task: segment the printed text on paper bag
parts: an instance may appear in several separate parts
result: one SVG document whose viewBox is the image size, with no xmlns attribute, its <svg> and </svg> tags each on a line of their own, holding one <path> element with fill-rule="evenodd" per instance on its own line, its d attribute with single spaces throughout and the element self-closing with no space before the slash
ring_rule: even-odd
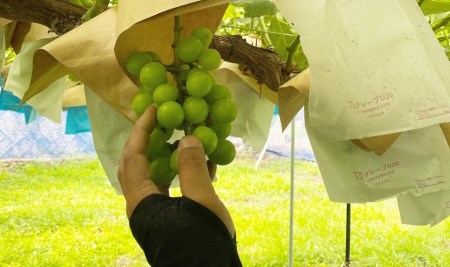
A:
<svg viewBox="0 0 450 267">
<path fill-rule="evenodd" d="M 391 103 L 394 99 L 394 95 L 391 91 L 378 95 L 367 101 L 361 100 L 347 100 L 348 107 L 356 112 L 361 113 L 365 115 L 369 118 L 377 118 L 383 116 L 391 108 Z"/>
<path fill-rule="evenodd" d="M 387 183 L 391 181 L 390 179 L 393 173 L 394 174 L 395 173 L 395 169 L 400 166 L 400 162 L 398 161 L 394 161 L 396 162 L 388 163 L 384 164 L 377 168 L 359 171 L 354 171 L 353 173 L 356 180 L 362 180 L 367 183 L 369 183 L 377 187 Z"/>
</svg>

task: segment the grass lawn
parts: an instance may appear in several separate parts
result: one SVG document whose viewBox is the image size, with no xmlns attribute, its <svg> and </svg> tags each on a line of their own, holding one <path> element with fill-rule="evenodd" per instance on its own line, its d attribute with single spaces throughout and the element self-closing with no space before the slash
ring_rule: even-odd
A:
<svg viewBox="0 0 450 267">
<path fill-rule="evenodd" d="M 83 160 L 67 160 L 63 162 L 38 162 L 22 164 L 0 163 L 0 267 L 13 266 L 40 266 L 44 267 L 61 266 L 131 266 L 135 267 L 148 266 L 142 252 L 131 236 L 124 210 L 124 199 L 115 193 L 96 158 Z M 235 222 L 238 233 L 238 247 L 244 266 L 287 266 L 288 255 L 290 166 L 288 159 L 266 159 L 257 171 L 253 167 L 251 156 L 237 159 L 233 164 L 218 169 L 218 181 L 215 185 L 218 193 L 229 208 Z M 432 228 L 401 225 L 395 199 L 363 205 L 352 205 L 352 247 L 351 254 L 352 266 L 450 266 L 450 218 Z M 343 266 L 345 251 L 345 204 L 333 203 L 329 201 L 316 164 L 296 161 L 295 212 L 294 266 Z M 178 190 L 172 190 L 174 194 L 179 194 Z"/>
</svg>

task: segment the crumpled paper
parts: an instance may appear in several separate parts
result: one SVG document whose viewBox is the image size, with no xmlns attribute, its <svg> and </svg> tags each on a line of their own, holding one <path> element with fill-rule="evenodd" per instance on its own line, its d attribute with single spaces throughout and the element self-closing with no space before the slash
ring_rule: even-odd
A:
<svg viewBox="0 0 450 267">
<path fill-rule="evenodd" d="M 87 102 L 89 118 L 91 123 L 91 127 L 95 149 L 98 157 L 107 176 L 111 184 L 118 194 L 122 194 L 122 192 L 117 174 L 123 149 L 133 126 L 134 125 L 131 120 L 118 111 L 111 107 L 106 101 L 96 94 L 90 88 L 85 87 L 86 102 Z"/>
<path fill-rule="evenodd" d="M 66 75 L 72 73 L 82 81 L 87 86 L 93 90 L 115 109 L 123 113 L 132 120 L 137 118 L 131 108 L 132 95 L 136 93 L 138 89 L 127 77 L 123 72 L 118 64 L 113 52 L 115 40 L 115 28 L 117 12 L 117 8 L 112 8 L 55 40 L 35 52 L 33 66 L 33 72 L 30 86 L 24 96 L 23 101 L 30 99 L 47 88 L 52 83 L 57 79 Z M 122 92 L 131 92 L 127 94 L 122 94 Z"/>
<path fill-rule="evenodd" d="M 281 86 L 278 90 L 279 113 L 283 132 L 292 120 L 296 115 L 304 106 L 307 98 L 309 94 L 310 83 L 311 77 L 311 72 L 309 68 L 307 68 L 299 74 Z"/>
<path fill-rule="evenodd" d="M 22 44 L 21 52 L 16 56 L 14 61 L 8 74 L 8 78 L 5 85 L 5 88 L 21 99 L 29 85 L 31 77 L 33 53 L 39 48 L 53 40 L 53 38 L 47 38 L 38 40 L 26 42 Z M 47 90 L 38 95 L 34 98 L 29 100 L 28 104 L 33 107 L 37 111 L 39 115 L 44 116 L 56 122 L 60 122 L 61 118 L 61 108 L 63 96 L 62 91 L 65 87 L 66 78 L 61 78 L 48 86 Z"/>
<path fill-rule="evenodd" d="M 397 197 L 397 201 L 400 213 L 402 223 L 416 225 L 428 225 L 433 226 L 444 220 L 446 218 L 450 216 L 450 190 L 443 190 L 419 196 L 415 196 L 410 193 L 402 194 Z"/>
</svg>

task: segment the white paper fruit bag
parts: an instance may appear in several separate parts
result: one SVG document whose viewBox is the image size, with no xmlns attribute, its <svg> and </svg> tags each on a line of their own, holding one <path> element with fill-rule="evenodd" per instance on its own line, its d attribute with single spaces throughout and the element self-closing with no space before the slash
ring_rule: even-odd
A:
<svg viewBox="0 0 450 267">
<path fill-rule="evenodd" d="M 284 16 L 292 23 L 300 35 L 303 49 L 308 59 L 312 75 L 311 86 L 309 97 L 309 111 L 311 126 L 322 136 L 330 140 L 348 140 L 407 131 L 450 121 L 450 74 L 450 63 L 415 0 L 377 0 L 345 1 L 341 0 L 291 1 L 280 0 L 275 2 Z"/>
<path fill-rule="evenodd" d="M 364 151 L 356 146 L 350 141 L 332 141 L 321 139 L 311 127 L 311 119 L 306 111 L 305 115 L 306 127 L 316 159 L 330 199 L 337 202 L 350 203 L 356 203 L 371 202 L 393 197 L 405 192 L 410 192 L 416 195 L 422 195 L 445 189 L 450 189 L 450 151 L 447 146 L 445 138 L 439 126 L 434 126 L 404 133 L 398 139 L 383 155 L 379 156 L 373 153 Z"/>
<path fill-rule="evenodd" d="M 416 196 L 410 193 L 400 195 L 397 198 L 398 205 L 400 212 L 401 219 L 404 224 L 419 225 L 428 225 L 433 226 L 450 216 L 450 190 L 442 190 L 437 192 Z"/>
</svg>

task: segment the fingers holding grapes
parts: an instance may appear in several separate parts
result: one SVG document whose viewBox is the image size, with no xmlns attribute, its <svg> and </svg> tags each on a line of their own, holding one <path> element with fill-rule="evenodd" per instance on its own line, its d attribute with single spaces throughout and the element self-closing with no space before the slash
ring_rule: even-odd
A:
<svg viewBox="0 0 450 267">
<path fill-rule="evenodd" d="M 227 165 L 234 160 L 236 153 L 235 147 L 227 138 L 231 132 L 231 125 L 237 115 L 237 108 L 231 97 L 231 92 L 227 86 L 217 83 L 210 71 L 217 69 L 221 63 L 221 57 L 219 52 L 209 48 L 213 36 L 210 30 L 204 27 L 197 27 L 187 36 L 175 42 L 174 47 L 175 61 L 169 65 L 164 65 L 158 55 L 154 51 L 140 52 L 135 52 L 128 57 L 126 67 L 130 75 L 134 75 L 140 83 L 139 91 L 133 100 L 131 107 L 139 117 L 149 116 L 144 112 L 150 104 L 156 106 L 158 110 L 152 110 L 152 114 L 157 114 L 150 136 L 147 140 L 145 153 L 140 146 L 141 156 L 145 155 L 150 163 L 146 173 L 140 176 L 147 176 L 159 189 L 163 188 L 167 189 L 177 174 L 179 174 L 182 194 L 207 207 L 219 216 L 232 234 L 234 228 L 229 213 L 214 191 L 211 181 L 215 174 L 216 165 Z M 172 136 L 175 130 L 183 131 L 185 137 L 180 140 L 173 140 Z M 167 77 L 173 75 L 173 80 Z"/>
<path fill-rule="evenodd" d="M 155 126 L 156 122 L 155 114 L 156 110 L 154 106 L 150 106 L 145 111 L 141 117 L 137 121 L 125 145 L 120 164 L 118 174 L 119 181 L 127 204 L 127 215 L 130 217 L 136 206 L 142 199 L 151 194 L 159 193 L 163 193 L 167 194 L 167 189 L 158 187 L 150 180 L 149 163 L 146 152 L 149 141 L 149 137 Z"/>
</svg>

